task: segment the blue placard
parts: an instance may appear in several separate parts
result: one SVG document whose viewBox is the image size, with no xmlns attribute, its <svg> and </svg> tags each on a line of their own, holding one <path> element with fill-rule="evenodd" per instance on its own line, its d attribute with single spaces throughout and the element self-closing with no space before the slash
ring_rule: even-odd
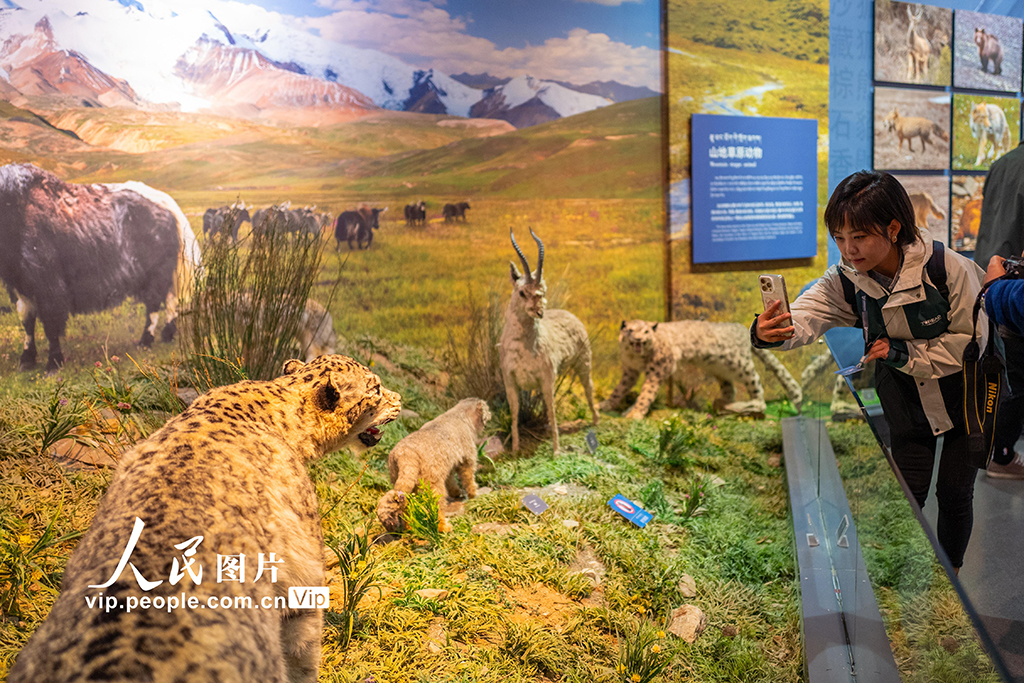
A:
<svg viewBox="0 0 1024 683">
<path fill-rule="evenodd" d="M 621 495 L 622 494 L 618 494 L 607 502 L 610 507 L 628 520 L 639 527 L 643 528 L 653 518 L 652 514 L 644 510 L 640 506 Z"/>
<path fill-rule="evenodd" d="M 817 119 L 803 119 L 693 114 L 692 120 L 691 162 L 692 166 L 691 207 L 692 205 L 693 263 L 710 263 L 815 257 L 817 253 Z"/>
</svg>

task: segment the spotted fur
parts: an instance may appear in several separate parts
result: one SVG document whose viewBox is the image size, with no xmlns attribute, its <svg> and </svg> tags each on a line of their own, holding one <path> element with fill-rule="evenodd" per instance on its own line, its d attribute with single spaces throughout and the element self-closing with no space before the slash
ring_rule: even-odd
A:
<svg viewBox="0 0 1024 683">
<path fill-rule="evenodd" d="M 794 405 L 799 406 L 802 396 L 800 386 L 780 362 L 769 352 L 751 347 L 748 329 L 739 324 L 698 321 L 681 321 L 662 323 L 635 320 L 621 323 L 619 337 L 623 376 L 610 397 L 600 405 L 602 410 L 615 410 L 620 407 L 627 393 L 632 389 L 641 373 L 646 376 L 636 403 L 626 412 L 625 417 L 640 419 L 647 414 L 659 388 L 668 377 L 684 384 L 685 364 L 697 366 L 718 379 L 722 394 L 715 404 L 721 411 L 748 414 L 763 414 L 765 407 L 763 387 L 753 362 L 753 355 L 757 355 L 781 382 Z M 747 402 L 736 402 L 736 384 L 744 386 L 750 396 Z"/>
<path fill-rule="evenodd" d="M 186 594 L 198 596 L 204 605 L 208 596 L 250 597 L 256 606 L 264 596 L 287 596 L 289 587 L 324 585 L 323 542 L 315 489 L 306 472 L 306 462 L 358 439 L 365 443 L 377 437 L 375 428 L 398 417 L 401 396 L 382 387 L 378 377 L 350 358 L 330 354 L 307 364 L 294 360 L 286 362 L 284 375 L 270 382 L 249 381 L 217 388 L 199 397 L 188 409 L 124 455 L 88 531 L 68 561 L 60 595 L 51 612 L 18 656 L 8 683 L 66 683 L 90 681 L 148 681 L 192 683 L 316 682 L 320 657 L 322 612 L 314 609 L 138 609 L 131 612 L 88 608 L 85 596 L 151 597 Z M 173 547 L 196 536 L 204 536 L 194 557 L 205 571 L 198 586 L 186 575 L 176 587 L 169 584 L 173 560 L 184 552 Z M 106 589 L 89 588 L 106 582 L 113 575 L 138 517 L 146 524 L 130 560 L 147 581 L 164 580 L 158 587 L 143 592 L 129 567 Z M 246 583 L 217 582 L 217 554 L 246 556 Z M 281 560 L 275 584 L 265 575 L 254 583 L 259 554 L 272 552 Z"/>
</svg>

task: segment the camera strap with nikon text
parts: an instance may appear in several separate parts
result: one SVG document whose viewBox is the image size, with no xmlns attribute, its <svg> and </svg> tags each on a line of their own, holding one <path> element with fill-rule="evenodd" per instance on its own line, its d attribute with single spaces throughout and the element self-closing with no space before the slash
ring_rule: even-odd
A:
<svg viewBox="0 0 1024 683">
<path fill-rule="evenodd" d="M 964 405 L 967 440 L 968 464 L 983 469 L 987 467 L 993 453 L 996 416 L 998 410 L 1004 363 L 996 350 L 995 341 L 996 333 L 994 323 L 989 319 L 989 335 L 984 351 L 980 350 L 977 331 L 978 317 L 990 282 L 982 287 L 974 304 L 972 318 L 972 336 L 963 353 L 964 393 Z"/>
</svg>

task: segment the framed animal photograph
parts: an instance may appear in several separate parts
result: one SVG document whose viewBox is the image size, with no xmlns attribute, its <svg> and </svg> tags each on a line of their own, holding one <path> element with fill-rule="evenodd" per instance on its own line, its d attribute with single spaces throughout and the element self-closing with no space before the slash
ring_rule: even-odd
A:
<svg viewBox="0 0 1024 683">
<path fill-rule="evenodd" d="M 957 10 L 955 25 L 953 83 L 955 87 L 986 90 L 1016 92 L 1021 88 L 1023 49 L 1022 19 L 1018 18 L 963 10 Z"/>
<path fill-rule="evenodd" d="M 944 170 L 949 168 L 950 141 L 950 96 L 947 92 L 916 89 L 877 87 L 875 91 L 874 110 L 874 168 L 889 170 Z"/>
<path fill-rule="evenodd" d="M 949 245 L 949 213 L 950 183 L 947 175 L 894 175 L 907 191 L 914 209 L 915 218 L 918 228 L 929 231 L 933 239 L 940 241 L 945 245 Z"/>
<path fill-rule="evenodd" d="M 980 222 L 985 176 L 959 175 L 953 175 L 951 185 L 951 233 L 950 245 L 954 250 L 962 252 L 971 252 L 975 250 Z"/>
<path fill-rule="evenodd" d="M 951 82 L 951 59 L 950 38 L 952 31 L 952 10 L 919 4 L 884 0 L 875 0 L 875 51 L 874 60 L 876 81 L 898 83 L 949 86 Z"/>
<path fill-rule="evenodd" d="M 953 143 L 952 166 L 953 170 L 987 170 L 993 161 L 1018 145 L 1020 136 L 1020 101 L 1014 97 L 981 96 L 957 93 L 953 95 Z"/>
</svg>

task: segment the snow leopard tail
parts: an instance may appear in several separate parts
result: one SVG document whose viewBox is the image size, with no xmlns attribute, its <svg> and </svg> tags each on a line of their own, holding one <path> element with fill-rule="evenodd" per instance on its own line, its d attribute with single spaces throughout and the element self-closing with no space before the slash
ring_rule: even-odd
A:
<svg viewBox="0 0 1024 683">
<path fill-rule="evenodd" d="M 793 406 L 799 411 L 803 397 L 803 393 L 800 385 L 786 368 L 770 351 L 764 349 L 752 348 L 753 352 L 775 376 L 786 392 Z"/>
</svg>

